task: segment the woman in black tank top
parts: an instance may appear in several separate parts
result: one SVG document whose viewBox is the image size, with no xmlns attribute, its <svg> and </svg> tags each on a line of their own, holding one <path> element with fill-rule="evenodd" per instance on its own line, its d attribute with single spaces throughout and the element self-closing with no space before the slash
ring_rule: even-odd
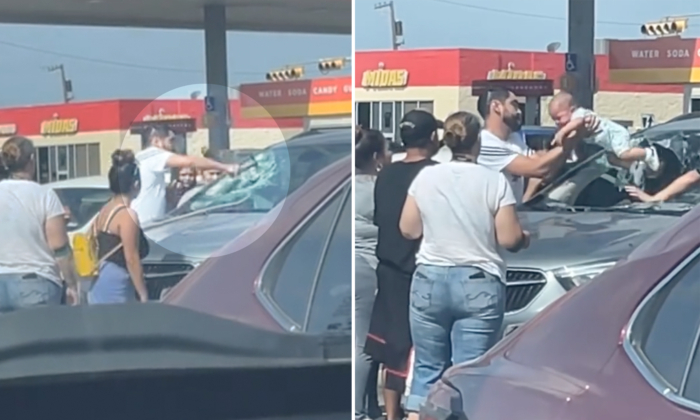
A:
<svg viewBox="0 0 700 420">
<path fill-rule="evenodd" d="M 114 193 L 113 197 L 103 208 L 98 215 L 93 226 L 98 248 L 97 252 L 100 263 L 99 275 L 88 294 L 88 304 L 122 303 L 136 301 L 147 302 L 148 294 L 144 279 L 141 261 L 149 252 L 148 242 L 140 227 L 136 215 L 129 207 L 132 199 L 136 197 L 140 189 L 140 176 L 133 152 L 126 150 L 118 150 L 113 153 L 112 158 L 113 163 L 109 173 L 110 190 Z"/>
</svg>

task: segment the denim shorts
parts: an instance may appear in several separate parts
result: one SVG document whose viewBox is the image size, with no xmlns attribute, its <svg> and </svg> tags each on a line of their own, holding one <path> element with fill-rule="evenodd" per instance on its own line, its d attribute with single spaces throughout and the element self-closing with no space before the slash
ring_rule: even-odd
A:
<svg viewBox="0 0 700 420">
<path fill-rule="evenodd" d="M 414 350 L 414 362 L 410 394 L 406 403 L 406 411 L 418 412 L 425 399 L 430 388 L 451 365 L 473 360 L 481 356 L 497 342 L 501 336 L 505 309 L 506 286 L 498 277 L 474 267 L 451 267 L 419 265 L 414 274 L 412 282 L 409 314 Z"/>
<path fill-rule="evenodd" d="M 0 312 L 10 312 L 20 309 L 38 306 L 53 305 L 61 305 L 63 297 L 63 288 L 56 283 L 46 278 L 33 274 L 0 274 Z"/>
</svg>

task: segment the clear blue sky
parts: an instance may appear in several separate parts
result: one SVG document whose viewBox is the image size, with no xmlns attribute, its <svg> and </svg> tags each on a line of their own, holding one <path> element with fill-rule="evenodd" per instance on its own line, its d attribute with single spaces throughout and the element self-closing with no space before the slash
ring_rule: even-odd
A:
<svg viewBox="0 0 700 420">
<path fill-rule="evenodd" d="M 465 47 L 528 50 L 544 50 L 548 43 L 559 40 L 566 49 L 566 21 L 568 0 L 501 0 L 497 2 L 484 0 L 394 0 L 397 18 L 403 22 L 406 43 L 404 48 L 443 47 Z M 700 13 L 700 3 L 690 0 L 597 0 L 597 38 L 640 38 L 639 28 L 644 22 L 671 16 Z M 374 10 L 375 0 L 355 0 L 355 37 L 357 50 L 390 48 L 391 42 L 388 9 Z M 687 36 L 700 37 L 700 17 L 691 18 Z"/>
<path fill-rule="evenodd" d="M 202 31 L 191 31 L 13 25 L 0 25 L 0 107 L 60 102 L 62 97 L 59 73 L 47 73 L 42 67 L 64 63 L 68 78 L 72 79 L 76 100 L 89 100 L 109 98 L 156 98 L 175 90 L 183 91 L 181 87 L 204 82 L 204 35 Z M 290 64 L 312 63 L 306 67 L 309 76 L 318 76 L 313 63 L 319 59 L 351 55 L 351 36 L 334 36 L 229 32 L 228 39 L 229 69 L 229 85 L 236 86 L 242 82 L 264 81 L 265 72 Z"/>
</svg>

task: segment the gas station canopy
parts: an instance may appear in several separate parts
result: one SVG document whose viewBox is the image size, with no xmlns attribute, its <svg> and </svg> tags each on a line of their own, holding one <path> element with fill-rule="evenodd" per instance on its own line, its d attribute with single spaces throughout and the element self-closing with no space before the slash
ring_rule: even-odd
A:
<svg viewBox="0 0 700 420">
<path fill-rule="evenodd" d="M 352 0 L 222 0 L 214 2 L 209 0 L 24 0 L 22 1 L 0 2 L 0 23 L 102 26 L 184 29 L 205 29 L 203 8 L 212 4 L 224 6 L 226 10 L 226 30 L 245 31 L 344 34 L 352 34 Z"/>
<path fill-rule="evenodd" d="M 203 29 L 207 88 L 206 106 L 209 124 L 209 142 L 211 150 L 225 150 L 230 148 L 230 120 L 228 92 L 227 31 L 285 32 L 350 35 L 352 31 L 352 0 L 23 0 L 8 2 L 0 2 L 0 23 L 133 27 L 173 29 Z"/>
</svg>

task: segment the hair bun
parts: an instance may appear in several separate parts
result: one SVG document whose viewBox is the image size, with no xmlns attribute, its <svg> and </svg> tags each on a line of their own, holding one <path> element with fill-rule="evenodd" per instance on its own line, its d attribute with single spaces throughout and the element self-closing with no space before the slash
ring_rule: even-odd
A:
<svg viewBox="0 0 700 420">
<path fill-rule="evenodd" d="M 15 166 L 22 156 L 22 152 L 20 147 L 16 143 L 8 142 L 3 146 L 1 154 L 2 154 L 0 161 L 2 161 L 3 165 L 7 167 L 11 167 Z"/>
<path fill-rule="evenodd" d="M 451 115 L 445 120 L 444 125 L 443 141 L 446 146 L 451 149 L 453 153 L 469 153 L 478 140 L 481 129 L 481 123 L 478 117 L 468 112 L 460 111 Z"/>
<path fill-rule="evenodd" d="M 135 163 L 135 157 L 132 151 L 128 150 L 117 150 L 112 153 L 111 159 L 112 157 L 112 165 L 116 167 L 120 167 Z"/>
</svg>

